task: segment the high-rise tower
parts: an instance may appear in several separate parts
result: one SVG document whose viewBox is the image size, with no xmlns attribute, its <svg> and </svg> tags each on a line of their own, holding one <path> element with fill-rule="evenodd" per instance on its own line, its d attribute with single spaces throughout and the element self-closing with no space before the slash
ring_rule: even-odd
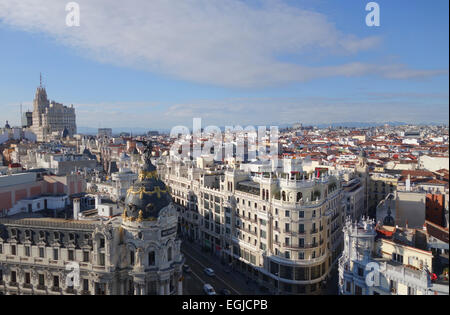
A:
<svg viewBox="0 0 450 315">
<path fill-rule="evenodd" d="M 46 90 L 42 83 L 42 76 L 40 76 L 40 84 L 36 91 L 33 103 L 32 126 L 32 131 L 36 134 L 38 142 L 47 140 L 49 136 L 57 134 L 61 135 L 64 131 L 69 136 L 73 136 L 76 132 L 76 121 L 75 110 L 73 106 L 68 107 L 56 102 L 48 100 Z"/>
</svg>

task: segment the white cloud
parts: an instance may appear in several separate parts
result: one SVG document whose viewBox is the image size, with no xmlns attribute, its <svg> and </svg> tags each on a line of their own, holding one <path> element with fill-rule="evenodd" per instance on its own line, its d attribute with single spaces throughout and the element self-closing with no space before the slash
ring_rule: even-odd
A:
<svg viewBox="0 0 450 315">
<path fill-rule="evenodd" d="M 255 7 L 238 0 L 184 0 L 180 1 L 154 0 L 131 0 L 125 1 L 95 0 L 78 0 L 81 10 L 80 27 L 68 28 L 65 23 L 67 13 L 65 9 L 66 1 L 56 0 L 1 0 L 0 5 L 0 21 L 26 31 L 43 32 L 97 60 L 162 73 L 180 79 L 218 85 L 244 87 L 265 86 L 288 82 L 302 81 L 331 76 L 357 76 L 372 74 L 394 79 L 403 79 L 436 75 L 442 72 L 413 70 L 397 65 L 379 67 L 367 64 L 349 63 L 325 67 L 313 67 L 280 61 L 278 56 L 288 54 L 299 55 L 318 54 L 354 54 L 374 47 L 381 42 L 377 37 L 358 38 L 351 34 L 345 34 L 337 29 L 324 14 L 292 7 L 280 1 L 270 0 L 260 0 L 261 6 Z"/>
</svg>

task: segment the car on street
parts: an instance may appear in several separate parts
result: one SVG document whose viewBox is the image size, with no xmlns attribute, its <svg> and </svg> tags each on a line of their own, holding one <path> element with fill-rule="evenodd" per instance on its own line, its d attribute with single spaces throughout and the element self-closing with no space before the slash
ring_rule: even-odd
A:
<svg viewBox="0 0 450 315">
<path fill-rule="evenodd" d="M 190 267 L 190 266 L 185 264 L 184 266 L 183 264 L 183 271 L 186 273 L 190 273 L 192 271 Z"/>
<path fill-rule="evenodd" d="M 216 295 L 216 293 L 213 287 L 209 284 L 205 284 L 203 288 L 203 289 L 205 293 L 205 294 L 210 295 Z"/>
<path fill-rule="evenodd" d="M 231 294 L 230 290 L 229 290 L 225 288 L 221 290 L 220 293 L 222 295 L 231 295 Z"/>
<path fill-rule="evenodd" d="M 205 274 L 212 277 L 213 276 L 215 276 L 215 273 L 213 269 L 211 268 L 205 268 L 204 271 Z"/>
</svg>

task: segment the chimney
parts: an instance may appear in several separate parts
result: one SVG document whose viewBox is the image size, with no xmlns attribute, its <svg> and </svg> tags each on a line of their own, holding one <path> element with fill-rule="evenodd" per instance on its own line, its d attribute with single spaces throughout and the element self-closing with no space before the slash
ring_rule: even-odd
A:
<svg viewBox="0 0 450 315">
<path fill-rule="evenodd" d="M 411 177 L 409 173 L 408 176 L 408 177 L 406 181 L 406 191 L 411 191 Z"/>
<path fill-rule="evenodd" d="M 97 209 L 100 204 L 101 206 L 101 197 L 98 195 L 96 195 L 95 198 L 95 206 Z"/>
<path fill-rule="evenodd" d="M 73 218 L 74 220 L 78 220 L 79 219 L 80 211 L 80 200 L 81 199 L 77 198 L 73 200 Z"/>
</svg>

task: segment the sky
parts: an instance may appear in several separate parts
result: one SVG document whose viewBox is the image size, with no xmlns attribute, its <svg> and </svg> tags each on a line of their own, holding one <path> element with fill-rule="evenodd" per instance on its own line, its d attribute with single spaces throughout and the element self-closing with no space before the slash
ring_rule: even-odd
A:
<svg viewBox="0 0 450 315">
<path fill-rule="evenodd" d="M 449 109 L 448 65 L 449 55 L 449 2 L 445 0 L 379 0 L 381 26 L 366 26 L 366 0 L 139 0 L 120 1 L 100 0 L 77 0 L 80 10 L 80 26 L 66 26 L 66 0 L 0 0 L 0 124 L 7 120 L 14 126 L 20 122 L 20 104 L 30 110 L 41 72 L 49 99 L 76 107 L 77 127 L 170 129 L 178 124 L 192 128 L 192 118 L 202 118 L 202 125 L 235 126 L 291 124 L 297 122 L 312 124 L 347 122 L 376 122 L 399 121 L 411 123 L 448 123 Z"/>
</svg>

